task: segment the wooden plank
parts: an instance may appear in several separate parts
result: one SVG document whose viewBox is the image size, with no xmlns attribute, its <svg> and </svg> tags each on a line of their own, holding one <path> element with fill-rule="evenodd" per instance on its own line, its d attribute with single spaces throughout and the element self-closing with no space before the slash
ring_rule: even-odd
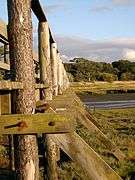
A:
<svg viewBox="0 0 135 180">
<path fill-rule="evenodd" d="M 1 115 L 0 118 L 0 133 L 3 134 L 24 134 L 49 133 L 64 133 L 71 132 L 73 129 L 73 125 L 71 120 L 65 113 L 65 115 L 49 113 L 45 113 L 47 114 L 42 114 L 26 115 L 22 114 L 12 115 Z"/>
<path fill-rule="evenodd" d="M 43 10 L 43 8 L 42 8 L 40 3 L 39 0 L 32 0 L 32 9 L 37 18 L 38 18 L 39 22 L 47 22 L 47 19 Z M 54 39 L 51 31 L 49 27 L 50 41 L 52 43 L 56 42 L 55 41 Z"/>
<path fill-rule="evenodd" d="M 63 98 L 62 99 L 63 95 L 55 98 L 55 100 L 49 102 L 49 105 L 57 112 L 62 113 L 69 112 L 74 118 L 75 119 L 79 119 L 82 124 L 91 132 L 93 132 L 100 141 L 100 142 L 104 144 L 105 146 L 118 160 L 123 161 L 125 158 L 125 156 L 123 152 L 116 146 L 114 142 L 110 141 L 108 137 L 102 133 L 102 132 L 97 126 L 97 122 L 91 114 L 85 110 L 84 104 L 82 103 L 78 97 L 74 94 L 72 94 L 72 97 L 68 96 L 68 97 Z M 73 97 L 74 95 L 74 99 Z"/>
<path fill-rule="evenodd" d="M 76 109 L 79 115 L 78 118 L 79 118 L 81 123 L 91 132 L 95 133 L 97 138 L 99 139 L 101 143 L 103 143 L 106 148 L 119 160 L 122 161 L 126 158 L 124 153 L 119 149 L 113 141 L 112 141 L 103 133 L 102 132 L 98 127 L 99 127 L 98 122 L 95 117 L 90 114 L 85 108 L 84 105 L 80 99 L 76 96 Z"/>
<path fill-rule="evenodd" d="M 0 68 L 6 70 L 10 70 L 10 65 L 6 63 L 0 62 Z"/>
<path fill-rule="evenodd" d="M 5 81 L 1 80 L 3 81 L 0 81 L 0 90 L 10 90 L 23 89 L 23 84 L 21 82 L 17 82 Z"/>
<path fill-rule="evenodd" d="M 87 178 L 89 179 L 87 180 L 121 180 L 120 176 L 98 155 L 91 147 L 89 147 L 87 143 L 78 135 L 74 132 L 75 133 L 63 134 L 57 134 L 51 135 L 52 140 L 60 146 L 66 153 L 70 157 L 88 174 Z"/>
<path fill-rule="evenodd" d="M 94 133 L 96 137 L 100 140 L 100 142 L 104 144 L 104 145 L 107 149 L 108 150 L 115 156 L 118 160 L 123 161 L 126 157 L 122 151 L 115 145 L 113 141 L 112 141 L 104 134 L 102 132 L 95 124 L 91 122 L 91 119 L 88 119 L 86 115 L 86 112 L 83 110 L 79 112 L 78 110 L 78 112 L 79 116 L 77 117 L 81 120 L 80 121 L 89 131 Z"/>
<path fill-rule="evenodd" d="M 23 89 L 23 84 L 20 82 L 6 81 L 2 80 L 1 82 L 0 80 L 0 90 L 12 90 Z M 35 84 L 35 88 L 38 89 L 44 89 L 48 88 L 48 84 Z"/>
<path fill-rule="evenodd" d="M 0 92 L 1 104 L 1 113 L 2 115 L 6 114 L 10 114 L 11 112 L 11 93 L 10 95 L 9 91 L 5 91 L 3 92 L 4 91 Z"/>
<path fill-rule="evenodd" d="M 32 9 L 34 13 L 40 22 L 44 22 L 47 21 L 46 17 L 42 8 L 40 4 L 39 0 L 32 0 Z"/>
<path fill-rule="evenodd" d="M 35 88 L 38 89 L 45 89 L 49 88 L 49 86 L 46 82 L 46 85 L 45 83 L 43 84 L 35 84 Z"/>
</svg>

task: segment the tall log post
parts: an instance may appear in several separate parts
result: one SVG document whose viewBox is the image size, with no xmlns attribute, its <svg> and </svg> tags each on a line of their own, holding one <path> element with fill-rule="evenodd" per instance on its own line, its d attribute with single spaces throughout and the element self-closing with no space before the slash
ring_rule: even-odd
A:
<svg viewBox="0 0 135 180">
<path fill-rule="evenodd" d="M 64 64 L 63 67 L 63 87 L 65 91 L 69 86 L 69 82 L 68 77 L 66 71 L 64 67 Z"/>
<path fill-rule="evenodd" d="M 62 79 L 63 77 L 62 82 L 62 90 L 65 91 L 66 90 L 65 81 L 65 74 L 64 65 L 62 63 Z"/>
<path fill-rule="evenodd" d="M 50 42 L 48 22 L 39 22 L 39 29 L 38 33 L 39 39 L 39 52 L 40 70 L 41 68 L 40 77 L 42 82 L 47 82 L 49 85 L 50 86 L 47 91 L 43 92 L 45 93 L 45 97 L 43 94 L 41 98 L 46 101 L 47 100 L 52 100 L 52 69 L 51 65 L 52 65 L 50 57 Z M 56 180 L 58 179 L 57 166 L 57 146 L 51 139 L 51 135 L 43 135 L 46 147 L 47 168 L 47 178 L 50 180 Z M 55 56 L 56 55 L 52 56 L 55 57 Z"/>
<path fill-rule="evenodd" d="M 63 78 L 62 75 L 62 61 L 60 57 L 60 53 L 57 54 L 58 62 L 58 94 L 61 95 L 62 93 L 62 82 Z"/>
<path fill-rule="evenodd" d="M 9 24 L 8 28 L 9 42 L 10 51 L 11 67 L 13 71 L 13 75 L 16 75 L 14 79 L 23 83 L 24 85 L 24 89 L 18 91 L 17 95 L 16 104 L 16 113 L 26 114 L 30 114 L 34 112 L 35 106 L 35 90 L 34 86 L 35 82 L 34 77 L 34 64 L 32 56 L 32 31 L 31 8 L 31 0 L 8 0 L 8 10 Z M 37 139 L 35 135 L 19 135 L 15 137 L 15 153 L 16 155 L 15 164 L 17 172 L 17 179 L 22 180 L 39 180 L 38 152 L 37 143 Z"/>
<path fill-rule="evenodd" d="M 51 69 L 50 52 L 50 36 L 48 22 L 39 22 L 38 32 L 39 34 L 39 55 L 40 69 L 41 73 L 40 71 L 40 78 L 42 82 L 43 83 L 47 82 L 49 86 L 49 87 L 50 88 L 46 89 L 45 94 L 45 99 L 48 100 L 52 100 L 52 74 Z"/>
<path fill-rule="evenodd" d="M 51 53 L 52 67 L 52 81 L 53 91 L 53 95 L 57 96 L 58 94 L 58 79 L 57 70 L 58 66 L 57 57 L 57 44 L 56 43 L 52 43 L 51 46 Z"/>
</svg>

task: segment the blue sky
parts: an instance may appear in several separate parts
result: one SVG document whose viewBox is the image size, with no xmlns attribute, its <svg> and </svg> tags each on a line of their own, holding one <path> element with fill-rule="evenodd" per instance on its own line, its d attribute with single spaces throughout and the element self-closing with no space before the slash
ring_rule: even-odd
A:
<svg viewBox="0 0 135 180">
<path fill-rule="evenodd" d="M 134 24 L 135 16 L 135 0 L 61 0 L 40 0 L 42 5 L 45 10 L 48 21 L 52 31 L 58 43 L 58 46 L 64 59 L 67 59 L 75 57 L 85 57 L 90 59 L 111 61 L 117 59 L 124 58 L 128 59 L 133 60 L 135 59 L 135 22 Z M 0 0 L 0 7 L 2 7 L 0 13 L 0 18 L 7 21 L 6 0 Z M 33 27 L 36 27 L 37 22 L 34 17 Z M 37 41 L 37 35 L 35 33 L 34 41 L 36 45 Z"/>
</svg>

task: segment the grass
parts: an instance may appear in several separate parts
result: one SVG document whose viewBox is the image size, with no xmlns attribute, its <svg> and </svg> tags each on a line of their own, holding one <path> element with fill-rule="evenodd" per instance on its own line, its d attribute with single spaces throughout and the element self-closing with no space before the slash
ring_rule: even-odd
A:
<svg viewBox="0 0 135 180">
<path fill-rule="evenodd" d="M 135 90 L 135 85 L 134 81 L 115 81 L 111 83 L 107 82 L 96 81 L 92 83 L 88 82 L 75 82 L 71 83 L 71 88 L 75 91 L 79 92 L 86 91 L 96 92 L 100 94 L 101 92 L 102 90 L 102 92 L 110 90 L 121 90 L 125 91 L 130 90 Z"/>
<path fill-rule="evenodd" d="M 89 92 L 82 92 L 78 94 L 80 95 L 79 96 L 83 101 L 84 102 L 97 102 L 97 101 L 99 102 L 102 101 L 100 102 L 105 101 L 119 101 L 130 100 L 134 100 L 135 98 L 135 93 L 129 93 L 113 94 L 92 94 Z"/>
<path fill-rule="evenodd" d="M 107 137 L 115 143 L 126 155 L 126 160 L 120 163 L 99 140 L 96 136 L 96 134 L 91 133 L 89 130 L 82 125 L 81 121 L 78 121 L 76 129 L 76 131 L 94 150 L 113 168 L 124 180 L 128 180 L 128 178 L 130 178 L 132 174 L 135 174 L 135 108 L 127 108 L 129 109 L 98 110 L 97 108 L 95 112 L 91 111 L 90 113 L 94 113 L 93 115 L 95 116 L 99 125 L 99 127 L 103 133 L 107 135 Z M 87 180 L 87 178 L 82 169 L 78 167 L 76 163 L 71 161 L 70 159 L 66 160 L 62 160 L 62 161 L 58 163 L 59 167 L 59 179 L 62 180 Z M 0 166 L 3 162 L 3 167 L 4 169 L 6 164 L 7 165 L 7 167 L 9 162 L 4 162 L 5 159 L 9 160 L 8 158 L 1 159 L 5 156 L 7 156 L 7 149 L 4 149 L 3 146 L 0 146 Z M 106 100 L 109 96 L 111 101 L 115 97 L 111 95 L 106 96 L 102 95 L 97 97 L 102 99 L 100 100 Z M 119 100 L 125 98 L 129 99 L 129 95 L 126 97 L 124 93 L 120 98 Z M 133 99 L 134 95 L 132 94 L 131 93 L 130 98 Z M 97 96 L 94 96 L 94 97 L 96 101 Z M 84 101 L 83 97 L 83 93 L 82 98 Z M 119 96 L 118 94 L 117 97 Z M 43 179 L 45 178 L 40 178 Z"/>
<path fill-rule="evenodd" d="M 93 134 L 86 129 L 81 123 L 81 122 L 78 123 L 77 130 L 78 133 L 92 148 L 107 162 L 119 175 L 125 179 L 128 179 L 131 175 L 135 173 L 135 165 L 134 167 L 135 161 L 135 108 L 130 108 L 132 109 L 124 109 L 104 110 L 96 110 L 94 114 L 95 118 L 96 117 L 101 129 L 103 133 L 107 135 L 107 137 L 115 143 L 126 155 L 126 160 L 120 163 L 104 146 L 96 137 L 96 134 Z"/>
</svg>

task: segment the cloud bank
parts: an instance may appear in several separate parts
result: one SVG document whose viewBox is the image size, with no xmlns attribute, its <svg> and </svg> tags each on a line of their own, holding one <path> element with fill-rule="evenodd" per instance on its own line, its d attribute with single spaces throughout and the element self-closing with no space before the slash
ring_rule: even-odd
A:
<svg viewBox="0 0 135 180">
<path fill-rule="evenodd" d="M 75 57 L 82 57 L 87 58 L 93 60 L 100 61 L 113 62 L 111 61 L 122 59 L 135 60 L 135 38 L 118 38 L 107 40 L 99 41 L 95 40 L 85 39 L 78 37 L 72 37 L 56 35 L 56 38 L 58 45 L 60 51 L 64 60 L 69 60 L 74 58 Z"/>
<path fill-rule="evenodd" d="M 111 0 L 109 4 L 102 4 L 98 5 L 96 4 L 92 7 L 90 9 L 91 12 L 95 12 L 99 13 L 103 12 L 101 13 L 105 12 L 112 11 L 117 8 L 121 8 L 119 7 L 124 8 L 129 8 L 133 6 L 134 4 L 135 6 L 135 0 Z"/>
</svg>

